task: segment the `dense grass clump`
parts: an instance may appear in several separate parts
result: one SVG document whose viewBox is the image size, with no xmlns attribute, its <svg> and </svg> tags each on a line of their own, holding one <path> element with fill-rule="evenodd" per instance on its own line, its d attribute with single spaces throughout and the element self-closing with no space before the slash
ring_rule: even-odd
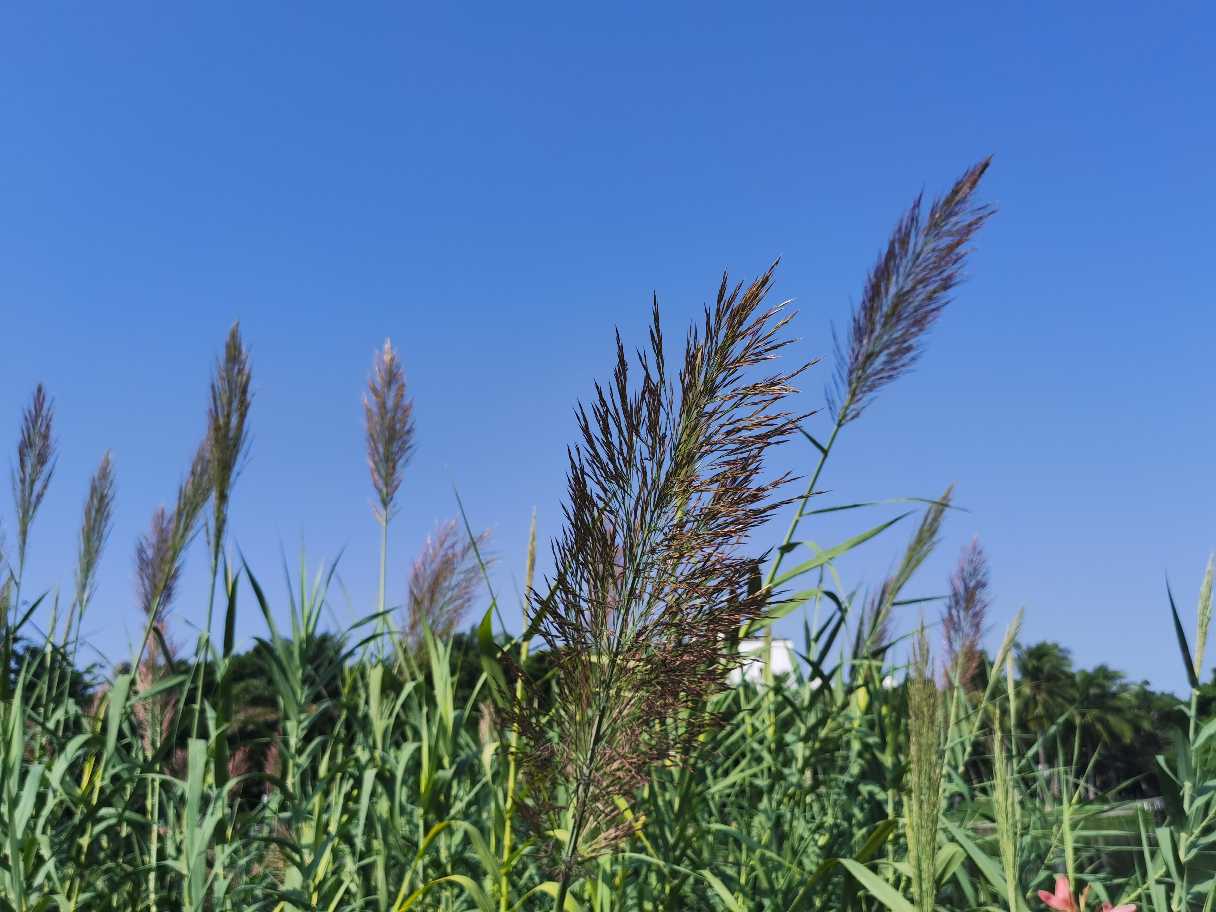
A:
<svg viewBox="0 0 1216 912">
<path fill-rule="evenodd" d="M 1195 636 L 1169 600 L 1191 690 L 1185 702 L 1129 684 L 1108 667 L 1078 671 L 1060 646 L 1019 644 L 1016 620 L 991 655 L 983 647 L 994 586 L 979 542 L 965 549 L 939 608 L 909 591 L 949 517 L 954 489 L 826 548 L 797 536 L 824 512 L 877 508 L 830 503 L 818 490 L 836 441 L 922 354 L 929 331 L 957 290 L 972 240 L 992 212 L 973 199 L 988 163 L 978 164 L 928 208 L 918 200 L 902 218 L 868 279 L 837 356 L 826 416 L 796 415 L 787 404 L 809 359 L 786 337 L 790 316 L 767 301 L 774 273 L 735 286 L 724 280 L 670 372 L 657 303 L 647 353 L 631 361 L 619 339 L 613 373 L 580 416 L 568 472 L 568 500 L 549 578 L 536 580 L 536 521 L 524 563 L 523 632 L 496 630 L 487 534 L 474 532 L 462 514 L 437 528 L 414 563 L 405 600 L 396 604 L 384 585 L 390 533 L 417 434 L 403 364 L 389 342 L 376 354 L 365 398 L 367 456 L 381 555 L 376 604 L 349 630 L 322 627 L 333 566 L 305 568 L 276 596 L 227 547 L 228 512 L 250 444 L 254 369 L 237 326 L 214 367 L 205 431 L 171 505 L 157 510 L 135 548 L 143 638 L 130 660 L 112 669 L 81 668 L 79 635 L 110 536 L 117 470 L 107 453 L 88 488 L 70 604 L 23 592 L 26 546 L 57 461 L 53 401 L 39 386 L 22 418 L 13 476 L 15 545 L 0 585 L 0 910 L 61 910 L 712 910 L 1064 910 L 1122 901 L 1158 912 L 1212 908 L 1216 799 L 1211 688 L 1202 684 L 1213 569 L 1201 584 Z M 867 588 L 844 585 L 836 562 L 857 547 L 878 547 L 903 520 L 914 524 L 890 575 Z M 181 592 L 181 569 L 196 538 L 205 543 L 211 583 L 205 593 Z M 771 628 L 784 617 L 803 620 L 792 671 L 779 670 Z M 183 648 L 170 628 L 169 606 L 202 618 L 198 641 Z M 235 641 L 237 610 L 261 613 L 265 633 L 243 652 Z M 769 550 L 754 532 L 778 510 L 792 514 L 785 538 Z M 804 439 L 814 457 L 804 487 L 789 493 L 790 472 Z M 897 633 L 908 614 L 921 619 L 909 645 Z M 34 637 L 33 616 L 50 618 L 47 634 Z M 475 606 L 482 620 L 461 633 Z"/>
</svg>

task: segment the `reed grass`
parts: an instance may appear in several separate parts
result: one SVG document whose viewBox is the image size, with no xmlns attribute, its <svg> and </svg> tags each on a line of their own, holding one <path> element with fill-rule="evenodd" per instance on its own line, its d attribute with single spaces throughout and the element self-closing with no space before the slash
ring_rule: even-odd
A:
<svg viewBox="0 0 1216 912">
<path fill-rule="evenodd" d="M 136 546 L 136 604 L 146 632 L 128 660 L 111 669 L 80 669 L 81 625 L 110 536 L 117 486 L 108 454 L 88 485 L 67 620 L 60 624 L 54 597 L 22 593 L 26 547 L 57 462 L 53 402 L 40 386 L 22 416 L 13 478 L 16 549 L 6 558 L 3 691 L 0 695 L 0 910 L 392 911 L 705 910 L 916 912 L 1040 908 L 1039 891 L 1072 903 L 1082 883 L 1094 902 L 1133 902 L 1152 912 L 1210 909 L 1216 880 L 1216 732 L 1202 679 L 1211 617 L 1212 563 L 1202 581 L 1193 629 L 1168 598 L 1191 695 L 1161 719 L 1177 729 L 1159 761 L 1160 810 L 1096 788 L 1084 706 L 1045 710 L 1035 684 L 1013 671 L 1020 614 L 991 658 L 982 649 L 992 583 L 979 545 L 965 551 L 952 581 L 923 579 L 957 496 L 953 488 L 832 544 L 794 536 L 819 511 L 883 509 L 879 504 L 810 506 L 836 437 L 914 365 L 960 280 L 968 247 L 991 211 L 973 199 L 987 162 L 981 162 L 924 212 L 919 200 L 900 221 L 873 271 L 839 352 L 824 434 L 785 403 L 810 358 L 790 341 L 787 309 L 769 304 L 774 271 L 737 286 L 723 280 L 672 369 L 656 304 L 647 351 L 632 361 L 618 338 L 612 373 L 580 412 L 551 576 L 537 580 L 537 518 L 533 515 L 521 597 L 525 630 L 515 636 L 495 624 L 500 607 L 487 575 L 486 539 L 467 522 L 443 524 L 411 563 L 389 548 L 389 523 L 401 504 L 416 433 L 400 357 L 388 342 L 376 355 L 364 402 L 368 464 L 381 543 L 376 603 L 345 630 L 325 626 L 336 567 L 302 565 L 277 589 L 225 552 L 232 502 L 252 430 L 252 359 L 235 325 L 214 368 L 204 436 L 173 499 L 157 510 Z M 768 635 L 780 620 L 803 624 L 793 671 L 730 684 L 741 638 Z M 902 521 L 916 524 L 877 585 L 843 578 L 846 554 L 884 547 Z M 784 440 L 803 432 L 815 450 L 806 494 L 788 498 Z M 203 528 L 212 577 L 208 594 L 182 591 L 182 567 Z M 944 589 L 941 635 L 921 625 L 903 661 L 908 612 Z M 789 534 L 770 552 L 754 533 L 779 508 L 793 512 Z M 238 610 L 260 614 L 264 632 L 244 654 L 234 641 Z M 193 645 L 179 643 L 182 616 L 207 619 Z M 211 610 L 224 615 L 220 645 L 211 642 Z M 459 625 L 489 601 L 468 635 Z M 49 631 L 37 632 L 32 619 L 50 613 Z"/>
</svg>

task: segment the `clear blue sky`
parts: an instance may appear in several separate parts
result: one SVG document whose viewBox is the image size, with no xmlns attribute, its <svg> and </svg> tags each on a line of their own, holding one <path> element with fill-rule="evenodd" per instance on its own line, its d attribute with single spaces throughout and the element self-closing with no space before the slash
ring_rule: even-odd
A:
<svg viewBox="0 0 1216 912">
<path fill-rule="evenodd" d="M 184 6 L 64 4 L 11 7 L 1 15 L 0 298 L 4 307 L 0 423 L 14 439 L 20 407 L 39 380 L 56 396 L 63 458 L 35 532 L 29 587 L 70 584 L 72 540 L 88 476 L 104 448 L 113 448 L 121 485 L 116 527 L 87 631 L 102 652 L 120 658 L 139 628 L 133 595 L 133 544 L 155 505 L 170 498 L 200 430 L 209 366 L 231 321 L 240 319 L 254 356 L 257 391 L 252 458 L 238 488 L 232 533 L 278 596 L 281 549 L 330 558 L 344 547 L 339 615 L 361 615 L 373 599 L 377 537 L 363 457 L 360 398 L 374 348 L 388 335 L 401 349 L 416 402 L 420 445 L 404 486 L 389 583 L 400 598 L 412 554 L 433 522 L 454 514 L 457 486 L 476 524 L 494 529 L 501 588 L 511 603 L 533 505 L 544 537 L 555 533 L 574 404 L 611 365 L 611 329 L 642 342 L 650 291 L 657 290 L 673 338 L 712 291 L 723 268 L 746 278 L 780 255 L 779 293 L 797 299 L 800 356 L 830 355 L 830 324 L 841 322 L 893 220 L 921 187 L 935 193 L 981 155 L 996 156 L 984 193 L 1001 211 L 982 236 L 970 280 L 934 335 L 925 362 L 850 430 L 823 482 L 837 499 L 935 495 L 952 480 L 968 513 L 952 517 L 942 550 L 913 586 L 919 594 L 939 593 L 960 546 L 977 533 L 991 553 L 995 588 L 994 635 L 1024 605 L 1027 639 L 1058 638 L 1084 663 L 1106 662 L 1172 689 L 1182 682 L 1163 592 L 1168 571 L 1189 617 L 1207 553 L 1216 543 L 1212 358 L 1215 319 L 1210 281 L 1216 187 L 1212 11 L 1197 4 L 1021 4 L 1009 9 L 877 6 L 847 14 L 819 5 L 642 5 L 595 12 L 567 4 L 212 4 Z M 851 584 L 876 584 L 901 547 L 903 532 L 842 566 Z M 182 641 L 201 617 L 198 551 L 174 623 Z M 818 405 L 830 365 L 807 377 L 806 407 Z M 810 463 L 807 448 L 793 445 L 778 458 L 799 469 Z M 846 527 L 808 528 L 825 545 Z M 248 600 L 241 634 L 260 630 Z"/>
</svg>

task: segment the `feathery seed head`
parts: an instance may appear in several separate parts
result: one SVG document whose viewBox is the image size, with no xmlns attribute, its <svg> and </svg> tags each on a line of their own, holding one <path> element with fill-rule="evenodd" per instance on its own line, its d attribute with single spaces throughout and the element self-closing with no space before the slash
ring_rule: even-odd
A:
<svg viewBox="0 0 1216 912">
<path fill-rule="evenodd" d="M 375 513 L 381 523 L 387 522 L 393 512 L 395 499 L 402 480 L 402 473 L 414 450 L 413 401 L 407 397 L 405 375 L 399 356 L 393 348 L 390 340 L 386 339 L 382 350 L 375 355 L 373 371 L 364 400 L 368 461 L 372 482 L 378 501 Z"/>
<path fill-rule="evenodd" d="M 438 525 L 426 541 L 412 568 L 408 585 L 406 639 L 415 647 L 421 647 L 426 627 L 438 638 L 450 638 L 471 607 L 481 584 L 481 566 L 479 555 L 485 560 L 484 550 L 489 540 L 488 530 L 471 540 L 453 519 Z"/>
<path fill-rule="evenodd" d="M 110 535 L 115 494 L 115 483 L 112 459 L 108 451 L 103 456 L 98 468 L 90 482 L 79 539 L 76 578 L 76 604 L 83 610 L 92 598 L 96 569 L 103 549 Z"/>
<path fill-rule="evenodd" d="M 953 484 L 944 491 L 938 500 L 931 503 L 925 511 L 920 523 L 906 546 L 904 554 L 896 571 L 883 582 L 878 592 L 870 598 L 863 613 L 864 640 L 863 655 L 874 655 L 890 643 L 893 610 L 902 591 L 916 571 L 936 548 L 940 540 L 940 531 L 945 514 L 953 499 Z"/>
<path fill-rule="evenodd" d="M 174 519 L 162 505 L 154 511 L 148 531 L 139 539 L 136 549 L 136 566 L 137 590 L 141 611 L 148 616 L 164 614 L 172 600 L 180 574 L 180 566 L 173 556 Z"/>
<path fill-rule="evenodd" d="M 29 530 L 53 475 L 57 458 L 57 445 L 53 435 L 54 407 L 42 384 L 37 384 L 30 403 L 23 412 L 18 445 L 17 465 L 12 474 L 12 485 L 17 517 L 18 535 L 18 564 L 23 563 L 28 541 Z"/>
<path fill-rule="evenodd" d="M 932 204 L 927 214 L 922 211 L 922 199 L 919 195 L 897 225 L 886 248 L 867 278 L 860 304 L 852 314 L 846 341 L 837 340 L 834 384 L 827 392 L 832 412 L 840 426 L 857 419 L 881 389 L 911 369 L 920 356 L 925 336 L 951 298 L 952 292 L 961 281 L 970 241 L 995 210 L 973 202 L 973 195 L 991 159 L 985 159 L 965 172 L 946 195 Z"/>
<path fill-rule="evenodd" d="M 197 532 L 200 516 L 211 494 L 211 452 L 208 441 L 204 440 L 196 450 L 188 473 L 179 486 L 174 510 L 170 513 L 162 505 L 154 512 L 148 531 L 139 540 L 136 551 L 137 589 L 141 609 L 146 615 L 160 618 L 172 601 L 180 575 L 184 553 Z"/>
<path fill-rule="evenodd" d="M 214 551 L 217 556 L 222 546 L 232 487 L 247 453 L 249 442 L 247 420 L 251 403 L 251 371 L 248 352 L 243 343 L 238 323 L 234 323 L 228 334 L 222 358 L 217 362 L 211 383 L 207 422 L 207 464 L 210 493 L 213 499 L 214 529 Z"/>
<path fill-rule="evenodd" d="M 964 688 L 970 687 L 980 666 L 982 641 L 986 626 L 986 620 L 991 601 L 989 593 L 989 572 L 986 555 L 976 538 L 964 549 L 950 582 L 950 591 L 942 616 L 943 637 L 945 642 L 948 678 Z"/>
<path fill-rule="evenodd" d="M 202 512 L 211 496 L 213 475 L 211 450 L 208 441 L 204 440 L 196 450 L 186 477 L 179 486 L 173 518 L 174 538 L 174 549 L 179 557 L 197 532 Z"/>
<path fill-rule="evenodd" d="M 571 834 L 560 862 L 565 872 L 629 836 L 635 825 L 618 807 L 642 782 L 650 764 L 679 756 L 708 722 L 704 700 L 723 685 L 726 670 L 737 660 L 734 644 L 741 626 L 760 615 L 769 592 L 748 593 L 759 560 L 739 553 L 748 536 L 781 502 L 775 496 L 788 477 L 763 478 L 765 452 L 792 434 L 801 418 L 780 408 L 801 368 L 756 379 L 751 371 L 775 358 L 788 342 L 778 337 L 790 317 L 763 304 L 773 279 L 771 269 L 748 287 L 721 282 L 715 303 L 689 332 L 677 383 L 668 378 L 657 305 L 653 305 L 649 353 L 638 353 L 636 382 L 619 336 L 612 382 L 596 386 L 592 406 L 576 410 L 581 440 L 569 453 L 564 533 L 553 545 L 555 573 L 547 595 L 532 593 L 530 616 L 557 661 L 551 716 L 538 716 L 543 688 L 529 680 L 511 716 L 526 744 L 527 789 L 521 806 L 539 833 L 562 829 Z"/>
</svg>

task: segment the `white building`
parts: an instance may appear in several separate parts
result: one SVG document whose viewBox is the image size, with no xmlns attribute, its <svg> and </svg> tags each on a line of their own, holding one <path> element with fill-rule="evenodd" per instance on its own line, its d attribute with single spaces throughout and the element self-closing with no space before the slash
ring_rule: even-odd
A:
<svg viewBox="0 0 1216 912">
<path fill-rule="evenodd" d="M 728 680 L 733 686 L 745 679 L 750 682 L 759 683 L 764 678 L 765 650 L 768 641 L 762 637 L 742 640 L 739 647 L 741 653 L 747 657 L 740 666 L 730 672 Z M 792 672 L 795 658 L 791 640 L 774 638 L 771 642 L 772 675 L 778 676 Z"/>
</svg>

